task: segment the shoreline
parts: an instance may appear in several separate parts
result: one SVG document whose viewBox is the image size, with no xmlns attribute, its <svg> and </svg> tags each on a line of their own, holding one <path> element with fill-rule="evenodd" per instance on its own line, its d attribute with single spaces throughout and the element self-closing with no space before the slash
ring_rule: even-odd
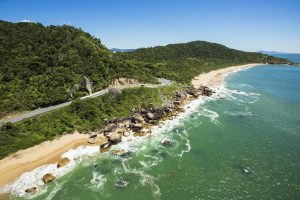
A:
<svg viewBox="0 0 300 200">
<path fill-rule="evenodd" d="M 27 149 L 21 150 L 1 160 L 0 161 L 0 187 L 1 187 L 12 182 L 17 178 L 24 173 L 32 170 L 43 165 L 57 163 L 60 159 L 62 154 L 71 149 L 76 148 L 82 145 L 87 145 L 88 135 L 82 134 L 75 131 L 73 134 L 64 135 L 59 138 L 52 141 L 47 141 L 29 148 Z"/>
<path fill-rule="evenodd" d="M 250 63 L 252 64 L 247 64 L 235 66 L 231 66 L 229 67 L 211 71 L 207 73 L 200 74 L 193 78 L 192 83 L 191 81 L 192 85 L 196 88 L 199 88 L 201 84 L 209 87 L 213 87 L 214 88 L 219 86 L 223 84 L 224 82 L 225 77 L 231 73 L 233 73 L 240 70 L 246 69 L 257 66 L 261 65 L 265 65 L 262 63 Z"/>
<path fill-rule="evenodd" d="M 15 181 L 19 177 L 26 172 L 31 171 L 43 165 L 52 164 L 57 163 L 61 159 L 61 155 L 70 150 L 76 148 L 80 146 L 94 146 L 87 143 L 89 136 L 85 134 L 81 134 L 76 131 L 72 134 L 65 135 L 59 138 L 52 141 L 47 141 L 40 144 L 24 150 L 21 150 L 1 160 L 0 161 L 0 188 L 6 185 Z M 196 88 L 198 88 L 202 85 L 214 88 L 214 89 L 220 87 L 224 82 L 225 76 L 231 73 L 241 70 L 260 65 L 263 65 L 260 63 L 254 63 L 252 64 L 248 64 L 236 66 L 233 66 L 201 74 L 195 77 L 192 81 L 192 85 Z"/>
</svg>

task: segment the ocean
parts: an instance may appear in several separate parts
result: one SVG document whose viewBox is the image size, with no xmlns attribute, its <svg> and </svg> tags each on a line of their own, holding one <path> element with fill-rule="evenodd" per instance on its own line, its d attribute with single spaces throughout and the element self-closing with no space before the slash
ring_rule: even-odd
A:
<svg viewBox="0 0 300 200">
<path fill-rule="evenodd" d="M 96 149 L 82 149 L 82 153 L 91 151 L 92 157 L 78 157 L 76 163 L 71 165 L 69 172 L 44 188 L 34 196 L 26 195 L 22 197 L 14 196 L 13 199 L 51 199 L 56 200 L 95 199 L 118 200 L 122 199 L 139 200 L 150 200 L 154 199 L 171 200 L 248 199 L 284 199 L 293 200 L 300 199 L 300 75 L 300 67 L 279 65 L 264 65 L 233 73 L 226 77 L 225 85 L 215 97 L 194 101 L 186 107 L 187 111 L 175 120 L 167 122 L 150 137 L 142 138 L 114 147 L 128 149 L 131 153 L 123 157 L 114 156 L 109 153 L 95 154 Z M 163 146 L 160 141 L 166 137 L 173 142 L 171 146 Z M 73 157 L 76 152 L 67 152 L 68 156 Z M 300 54 L 295 58 L 300 60 Z M 27 174 L 28 178 L 34 174 Z M 294 55 L 289 59 L 295 59 Z"/>
</svg>

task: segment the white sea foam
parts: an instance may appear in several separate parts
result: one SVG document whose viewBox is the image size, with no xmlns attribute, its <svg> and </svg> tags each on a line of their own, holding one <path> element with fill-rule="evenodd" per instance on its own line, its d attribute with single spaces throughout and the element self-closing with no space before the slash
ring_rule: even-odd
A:
<svg viewBox="0 0 300 200">
<path fill-rule="evenodd" d="M 186 153 L 190 152 L 191 148 L 190 141 L 191 140 L 187 139 L 185 145 L 187 148 L 188 149 L 182 150 L 180 154 L 177 155 L 182 158 L 183 154 Z"/>
<path fill-rule="evenodd" d="M 92 184 L 92 188 L 97 189 L 101 188 L 107 181 L 107 180 L 104 175 L 97 173 L 99 172 L 93 171 L 92 174 L 92 179 L 90 181 L 91 186 Z"/>
</svg>

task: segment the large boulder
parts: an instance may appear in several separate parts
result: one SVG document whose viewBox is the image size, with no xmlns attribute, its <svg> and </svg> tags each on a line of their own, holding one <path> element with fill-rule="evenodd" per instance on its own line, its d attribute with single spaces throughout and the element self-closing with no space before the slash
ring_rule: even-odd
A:
<svg viewBox="0 0 300 200">
<path fill-rule="evenodd" d="M 110 150 L 111 146 L 112 146 L 110 142 L 107 142 L 107 143 L 100 145 L 100 152 L 103 153 L 104 153 Z"/>
<path fill-rule="evenodd" d="M 74 94 L 80 89 L 80 85 L 78 84 L 74 84 L 70 90 L 69 91 L 69 95 L 72 100 L 74 98 Z"/>
<path fill-rule="evenodd" d="M 206 86 L 201 85 L 199 89 L 199 91 L 200 91 L 202 95 L 206 96 L 210 96 L 214 93 L 215 93 L 213 90 Z"/>
<path fill-rule="evenodd" d="M 64 158 L 62 158 L 57 164 L 57 168 L 63 167 L 63 166 L 67 165 L 70 161 L 70 159 L 66 157 Z"/>
<path fill-rule="evenodd" d="M 109 123 L 111 124 L 108 124 L 104 130 L 104 132 L 111 132 L 115 131 L 118 127 L 118 125 L 114 123 Z"/>
<path fill-rule="evenodd" d="M 146 115 L 147 119 L 152 120 L 154 120 L 156 118 L 154 114 L 150 112 L 149 111 Z"/>
<path fill-rule="evenodd" d="M 56 177 L 51 174 L 45 174 L 43 177 L 43 182 L 46 184 L 52 182 L 54 180 L 55 180 Z"/>
<path fill-rule="evenodd" d="M 141 125 L 143 124 L 133 123 L 131 127 L 133 131 L 138 131 L 142 130 L 143 126 Z"/>
<path fill-rule="evenodd" d="M 107 136 L 110 142 L 113 143 L 118 143 L 122 141 L 122 135 L 116 132 L 112 132 L 107 135 Z"/>
<path fill-rule="evenodd" d="M 92 86 L 90 81 L 85 75 L 82 79 L 82 84 L 90 96 L 92 93 Z"/>
<path fill-rule="evenodd" d="M 133 115 L 132 118 L 132 122 L 137 123 L 144 123 L 145 122 L 143 116 L 141 114 L 137 113 Z"/>
</svg>

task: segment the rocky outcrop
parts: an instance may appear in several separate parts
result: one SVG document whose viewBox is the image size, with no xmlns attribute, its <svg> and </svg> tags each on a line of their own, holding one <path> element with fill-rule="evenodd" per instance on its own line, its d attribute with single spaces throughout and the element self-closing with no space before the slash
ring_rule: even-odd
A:
<svg viewBox="0 0 300 200">
<path fill-rule="evenodd" d="M 70 98 L 73 99 L 74 97 L 74 95 L 78 90 L 79 92 L 80 86 L 79 84 L 74 84 L 70 90 L 68 92 Z"/>
<path fill-rule="evenodd" d="M 92 86 L 90 81 L 85 75 L 82 79 L 82 84 L 85 89 L 88 93 L 90 96 L 92 93 Z"/>
<path fill-rule="evenodd" d="M 103 153 L 104 153 L 110 150 L 111 146 L 111 144 L 112 143 L 108 142 L 107 143 L 100 145 L 100 152 Z"/>
<path fill-rule="evenodd" d="M 154 120 L 156 118 L 154 114 L 151 112 L 147 112 L 146 116 L 148 120 Z"/>
<path fill-rule="evenodd" d="M 29 188 L 24 191 L 27 193 L 32 193 L 36 191 L 38 189 L 35 187 L 31 187 L 33 188 Z"/>
<path fill-rule="evenodd" d="M 109 123 L 104 130 L 104 132 L 111 132 L 115 131 L 118 127 L 119 126 L 115 123 Z"/>
<path fill-rule="evenodd" d="M 43 177 L 43 182 L 46 184 L 52 182 L 54 180 L 55 180 L 56 177 L 51 174 L 45 174 Z"/>
<path fill-rule="evenodd" d="M 201 94 L 201 95 L 206 96 L 210 96 L 214 93 L 215 93 L 213 90 L 206 86 L 201 85 L 199 89 L 199 90 Z"/>
<path fill-rule="evenodd" d="M 109 141 L 110 142 L 114 144 L 118 143 L 122 141 L 122 135 L 116 132 L 112 132 L 108 134 L 107 137 Z"/>
<path fill-rule="evenodd" d="M 64 166 L 68 164 L 69 162 L 70 164 L 70 159 L 66 157 L 64 158 L 62 158 L 57 164 L 57 168 L 63 167 Z"/>
<path fill-rule="evenodd" d="M 168 138 L 164 138 L 161 142 L 162 145 L 167 146 L 172 146 L 172 144 L 171 140 L 167 139 Z"/>
<path fill-rule="evenodd" d="M 142 115 L 138 113 L 137 113 L 133 115 L 132 120 L 133 123 L 144 123 L 145 121 Z"/>
<path fill-rule="evenodd" d="M 142 124 L 134 123 L 133 123 L 131 127 L 133 131 L 136 131 L 134 132 L 139 131 L 143 128 Z"/>
<path fill-rule="evenodd" d="M 134 79 L 122 78 L 117 78 L 119 79 L 115 79 L 114 82 L 113 80 L 110 86 L 113 87 L 119 86 L 121 85 L 136 84 L 138 83 L 138 81 Z"/>
</svg>

